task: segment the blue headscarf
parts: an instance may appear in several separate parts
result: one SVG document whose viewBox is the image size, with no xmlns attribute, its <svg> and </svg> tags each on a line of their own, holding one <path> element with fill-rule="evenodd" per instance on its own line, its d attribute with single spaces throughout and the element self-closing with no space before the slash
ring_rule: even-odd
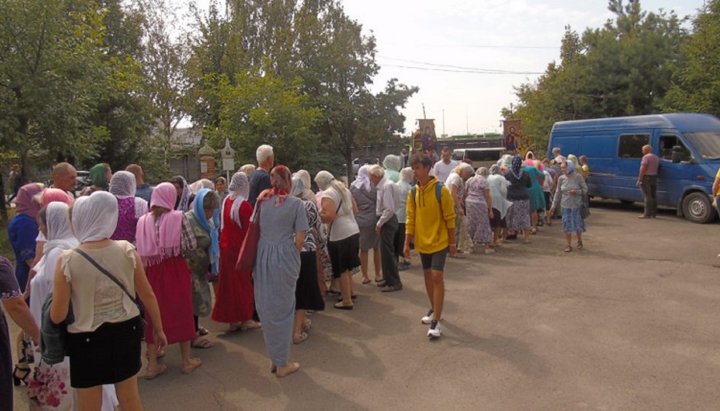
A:
<svg viewBox="0 0 720 411">
<path fill-rule="evenodd" d="M 574 162 L 573 162 L 569 160 L 566 161 L 567 167 L 567 175 L 568 175 L 572 174 L 575 170 L 575 166 Z"/>
<path fill-rule="evenodd" d="M 211 222 L 206 217 L 203 205 L 205 196 L 212 191 L 203 187 L 196 195 L 193 208 L 195 215 L 201 226 L 211 237 L 211 243 L 209 251 L 209 255 L 211 263 L 211 273 L 216 274 L 219 272 L 219 236 L 220 214 L 219 209 L 215 209 Z"/>
</svg>

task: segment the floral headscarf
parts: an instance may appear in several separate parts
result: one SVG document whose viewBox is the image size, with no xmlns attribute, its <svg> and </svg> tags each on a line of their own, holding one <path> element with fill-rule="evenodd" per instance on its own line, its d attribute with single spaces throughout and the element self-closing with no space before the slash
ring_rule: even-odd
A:
<svg viewBox="0 0 720 411">
<path fill-rule="evenodd" d="M 516 179 L 520 179 L 523 173 L 522 168 L 522 162 L 523 162 L 520 156 L 517 155 L 513 157 L 511 171 L 514 176 Z"/>
</svg>

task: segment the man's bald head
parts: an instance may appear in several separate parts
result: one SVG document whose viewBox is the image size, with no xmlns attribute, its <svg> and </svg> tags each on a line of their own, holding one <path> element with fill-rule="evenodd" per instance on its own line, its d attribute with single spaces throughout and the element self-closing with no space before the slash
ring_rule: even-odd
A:
<svg viewBox="0 0 720 411">
<path fill-rule="evenodd" d="M 74 166 L 66 162 L 61 162 L 54 166 L 52 171 L 53 187 L 69 192 L 73 191 L 75 189 L 77 181 L 77 172 Z"/>
<path fill-rule="evenodd" d="M 127 171 L 131 173 L 135 176 L 137 186 L 138 185 L 140 185 L 144 183 L 144 173 L 140 165 L 136 164 L 131 164 L 126 167 L 126 171 Z"/>
<path fill-rule="evenodd" d="M 642 151 L 643 155 L 650 153 L 652 151 L 652 147 L 649 145 L 645 145 L 642 147 Z"/>
</svg>

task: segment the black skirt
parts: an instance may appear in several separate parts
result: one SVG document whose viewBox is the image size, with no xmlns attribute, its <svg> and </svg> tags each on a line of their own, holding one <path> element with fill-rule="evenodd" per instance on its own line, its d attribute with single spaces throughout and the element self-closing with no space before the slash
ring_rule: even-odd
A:
<svg viewBox="0 0 720 411">
<path fill-rule="evenodd" d="M 320 311 L 325 309 L 324 299 L 321 294 L 318 282 L 316 252 L 311 251 L 301 253 L 301 264 L 300 273 L 297 282 L 295 295 L 296 297 L 296 309 L 301 310 L 311 310 Z"/>
<path fill-rule="evenodd" d="M 360 267 L 359 250 L 359 233 L 341 240 L 328 242 L 328 253 L 331 259 L 333 275 L 334 278 L 339 278 L 341 274 L 347 271 L 353 272 L 356 268 Z"/>
<path fill-rule="evenodd" d="M 71 387 L 76 388 L 88 388 L 105 384 L 113 384 L 121 382 L 135 375 L 140 371 L 141 363 L 142 318 L 139 316 L 132 319 L 118 323 L 105 323 L 93 332 L 81 333 L 68 333 L 67 339 L 70 362 L 70 371 Z"/>
</svg>

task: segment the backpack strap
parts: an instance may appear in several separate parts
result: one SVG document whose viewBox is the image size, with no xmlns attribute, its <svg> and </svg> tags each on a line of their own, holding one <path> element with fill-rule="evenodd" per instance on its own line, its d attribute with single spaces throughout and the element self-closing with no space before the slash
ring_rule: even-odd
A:
<svg viewBox="0 0 720 411">
<path fill-rule="evenodd" d="M 435 186 L 435 195 L 439 205 L 441 217 L 443 217 L 444 216 L 442 208 L 442 187 L 444 186 L 443 182 L 438 181 L 436 185 Z M 416 200 L 416 194 L 417 190 L 416 189 L 417 185 L 416 185 L 411 188 L 411 192 L 413 201 L 414 203 Z"/>
</svg>

